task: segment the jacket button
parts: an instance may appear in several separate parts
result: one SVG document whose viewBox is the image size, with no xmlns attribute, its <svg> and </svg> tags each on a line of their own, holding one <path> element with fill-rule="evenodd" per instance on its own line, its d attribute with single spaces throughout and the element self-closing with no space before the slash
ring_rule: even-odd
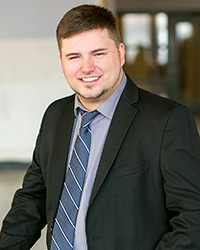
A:
<svg viewBox="0 0 200 250">
<path fill-rule="evenodd" d="M 100 238 L 97 236 L 92 236 L 88 238 L 91 240 L 98 240 Z"/>
</svg>

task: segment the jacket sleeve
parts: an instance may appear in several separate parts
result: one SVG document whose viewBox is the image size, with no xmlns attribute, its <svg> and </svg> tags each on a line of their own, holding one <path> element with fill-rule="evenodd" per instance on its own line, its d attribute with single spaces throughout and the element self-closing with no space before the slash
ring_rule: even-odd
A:
<svg viewBox="0 0 200 250">
<path fill-rule="evenodd" d="M 26 250 L 30 249 L 40 236 L 40 233 L 42 229 L 46 224 L 45 202 L 46 198 L 46 190 L 42 172 L 40 165 L 39 152 L 40 136 L 38 136 L 36 147 L 34 151 L 33 159 L 32 164 L 28 170 L 24 178 L 22 188 L 17 191 L 14 196 L 11 208 L 4 220 L 0 236 L 0 249 L 13 250 Z"/>
<path fill-rule="evenodd" d="M 160 160 L 161 171 L 163 176 L 164 189 L 166 196 L 166 206 L 172 216 L 170 217 L 169 222 L 171 225 L 172 230 L 164 235 L 157 246 L 156 250 L 172 250 L 185 249 L 196 250 L 200 249 L 200 140 L 193 117 L 187 108 L 181 106 L 175 109 L 168 119 L 163 138 Z"/>
</svg>

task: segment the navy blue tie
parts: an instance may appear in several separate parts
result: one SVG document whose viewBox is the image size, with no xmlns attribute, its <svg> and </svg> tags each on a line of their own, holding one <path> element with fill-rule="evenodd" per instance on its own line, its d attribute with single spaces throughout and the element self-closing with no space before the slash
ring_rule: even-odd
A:
<svg viewBox="0 0 200 250">
<path fill-rule="evenodd" d="M 82 119 L 80 131 L 75 143 L 70 163 L 68 167 L 61 197 L 57 214 L 54 224 L 53 234 L 52 237 L 51 250 L 58 250 L 56 249 L 64 250 L 73 249 L 75 229 L 76 227 L 76 221 L 80 203 L 85 177 L 90 150 L 91 136 L 90 123 L 96 116 L 99 112 L 95 110 L 91 112 L 85 112 L 81 110 L 82 115 Z"/>
</svg>

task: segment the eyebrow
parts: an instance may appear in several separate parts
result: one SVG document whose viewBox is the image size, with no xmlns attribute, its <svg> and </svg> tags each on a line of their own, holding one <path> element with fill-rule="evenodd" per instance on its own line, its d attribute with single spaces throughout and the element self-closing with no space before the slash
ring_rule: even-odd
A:
<svg viewBox="0 0 200 250">
<path fill-rule="evenodd" d="M 107 48 L 99 48 L 92 51 L 92 53 L 94 53 L 102 51 L 107 51 L 109 49 Z"/>
<path fill-rule="evenodd" d="M 71 53 L 66 54 L 66 57 L 68 57 L 80 55 L 80 53 L 73 52 Z"/>
<path fill-rule="evenodd" d="M 91 53 L 95 53 L 103 51 L 107 51 L 109 49 L 107 48 L 97 48 L 99 49 L 92 50 Z M 66 53 L 66 57 L 76 56 L 82 54 L 77 52 L 72 52 L 67 54 Z"/>
</svg>

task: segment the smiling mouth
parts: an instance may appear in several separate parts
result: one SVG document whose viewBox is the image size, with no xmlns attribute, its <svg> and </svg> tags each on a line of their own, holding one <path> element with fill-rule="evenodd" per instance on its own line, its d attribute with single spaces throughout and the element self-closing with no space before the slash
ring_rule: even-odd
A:
<svg viewBox="0 0 200 250">
<path fill-rule="evenodd" d="M 101 77 L 97 76 L 99 77 L 86 77 L 80 79 L 84 82 L 92 82 L 97 80 Z"/>
</svg>

